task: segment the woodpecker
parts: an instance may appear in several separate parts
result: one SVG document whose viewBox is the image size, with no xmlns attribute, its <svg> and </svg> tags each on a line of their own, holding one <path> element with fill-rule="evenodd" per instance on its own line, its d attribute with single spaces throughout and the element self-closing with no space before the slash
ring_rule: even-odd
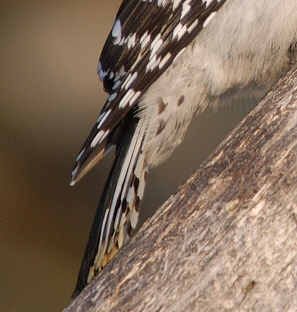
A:
<svg viewBox="0 0 297 312">
<path fill-rule="evenodd" d="M 116 151 L 115 159 L 97 210 L 80 270 L 74 296 L 78 295 L 82 290 L 102 269 L 131 237 L 138 221 L 140 203 L 143 197 L 148 170 L 165 161 L 176 147 L 182 141 L 193 115 L 201 113 L 208 106 L 215 108 L 231 101 L 235 98 L 254 97 L 261 99 L 271 88 L 296 62 L 297 40 L 297 0 L 124 0 L 120 7 L 109 35 L 103 48 L 98 65 L 98 73 L 108 97 L 97 121 L 78 155 L 71 179 L 71 184 L 75 183 L 83 176 L 104 156 L 114 147 Z"/>
</svg>

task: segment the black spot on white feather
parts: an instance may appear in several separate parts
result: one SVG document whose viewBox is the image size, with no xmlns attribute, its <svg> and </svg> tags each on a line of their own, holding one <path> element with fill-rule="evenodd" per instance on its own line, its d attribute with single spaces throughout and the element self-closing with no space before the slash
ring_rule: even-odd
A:
<svg viewBox="0 0 297 312">
<path fill-rule="evenodd" d="M 137 194 L 139 184 L 139 180 L 136 176 L 133 183 L 134 191 L 134 193 Z"/>
<path fill-rule="evenodd" d="M 183 103 L 185 98 L 183 94 L 178 100 L 177 106 L 179 106 Z"/>
<path fill-rule="evenodd" d="M 165 121 L 163 119 L 159 124 L 159 125 L 156 132 L 156 137 L 158 135 L 165 129 L 166 125 Z"/>
<path fill-rule="evenodd" d="M 140 198 L 137 196 L 135 200 L 135 209 L 138 213 L 140 210 L 140 206 L 141 198 Z"/>
<path fill-rule="evenodd" d="M 132 237 L 132 236 L 134 232 L 134 228 L 130 227 L 132 226 L 127 226 L 127 229 L 126 229 L 128 237 Z"/>
<path fill-rule="evenodd" d="M 158 101 L 158 115 L 159 115 L 166 109 L 167 103 L 164 102 L 162 98 L 159 98 Z"/>
<path fill-rule="evenodd" d="M 179 132 L 181 127 L 182 127 L 182 123 L 180 122 L 178 122 L 175 126 L 176 133 L 177 132 Z"/>
<path fill-rule="evenodd" d="M 128 207 L 127 203 L 128 205 L 127 201 L 123 201 L 122 203 L 121 210 L 124 214 L 125 213 L 127 209 L 127 205 Z"/>
</svg>

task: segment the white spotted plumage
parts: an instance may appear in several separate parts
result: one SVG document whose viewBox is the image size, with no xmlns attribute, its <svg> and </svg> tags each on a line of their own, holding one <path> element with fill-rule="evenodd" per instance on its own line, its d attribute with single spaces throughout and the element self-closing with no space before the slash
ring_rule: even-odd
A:
<svg viewBox="0 0 297 312">
<path fill-rule="evenodd" d="M 124 0 L 118 12 L 112 29 L 103 49 L 98 65 L 98 75 L 109 95 L 96 123 L 79 154 L 72 175 L 72 185 L 76 182 L 102 158 L 112 147 L 116 147 L 116 157 L 98 208 L 81 268 L 75 292 L 76 296 L 85 286 L 108 262 L 131 236 L 137 224 L 140 203 L 143 196 L 147 171 L 166 159 L 183 138 L 194 113 L 203 111 L 208 105 L 212 106 L 232 100 L 234 94 L 239 96 L 254 95 L 263 96 L 292 63 L 296 46 L 297 30 L 297 0 L 240 0 Z"/>
</svg>

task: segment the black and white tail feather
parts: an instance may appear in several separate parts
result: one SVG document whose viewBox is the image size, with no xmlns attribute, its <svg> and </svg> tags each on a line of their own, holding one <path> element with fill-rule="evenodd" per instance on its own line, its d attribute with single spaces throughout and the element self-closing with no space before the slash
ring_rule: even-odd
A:
<svg viewBox="0 0 297 312">
<path fill-rule="evenodd" d="M 201 30 L 207 18 L 223 4 L 226 0 L 204 0 L 178 1 L 164 0 L 138 1 L 124 0 L 118 12 L 113 28 L 104 46 L 98 65 L 98 75 L 104 86 L 105 91 L 109 93 L 109 97 L 102 110 L 96 123 L 78 155 L 72 175 L 71 184 L 73 185 L 99 161 L 111 148 L 116 147 L 116 158 L 104 190 L 91 231 L 79 274 L 74 296 L 78 295 L 83 289 L 113 257 L 116 253 L 131 236 L 137 224 L 140 204 L 144 191 L 146 176 L 149 165 L 146 160 L 146 156 L 143 150 L 143 146 L 148 125 L 145 119 L 136 117 L 141 114 L 141 110 L 138 106 L 139 99 L 167 68 L 177 56 L 195 37 Z"/>
<path fill-rule="evenodd" d="M 117 145 L 116 158 L 110 173 L 97 210 L 81 267 L 74 295 L 75 296 L 90 282 L 113 257 L 117 252 L 132 235 L 137 225 L 140 204 L 143 194 L 146 177 L 147 169 L 144 163 L 144 157 L 142 147 L 144 131 L 142 122 L 130 112 L 123 122 L 125 129 L 122 134 Z"/>
<path fill-rule="evenodd" d="M 103 49 L 98 65 L 98 74 L 109 96 L 96 123 L 79 153 L 72 175 L 72 185 L 84 175 L 112 148 L 116 147 L 116 156 L 98 208 L 82 263 L 74 295 L 78 295 L 83 289 L 113 257 L 120 248 L 129 240 L 137 224 L 140 204 L 144 190 L 147 171 L 165 160 L 182 140 L 194 113 L 202 112 L 207 106 L 215 107 L 225 102 L 229 102 L 234 93 L 237 97 L 248 96 L 259 99 L 265 95 L 276 81 L 296 62 L 297 22 L 297 0 L 124 0 L 117 14 L 115 22 Z"/>
</svg>

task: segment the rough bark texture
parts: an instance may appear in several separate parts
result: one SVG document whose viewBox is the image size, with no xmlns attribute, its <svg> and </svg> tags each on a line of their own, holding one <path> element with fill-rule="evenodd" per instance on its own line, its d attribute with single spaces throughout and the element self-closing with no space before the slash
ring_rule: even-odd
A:
<svg viewBox="0 0 297 312">
<path fill-rule="evenodd" d="M 87 288 L 73 301 L 65 311 L 261 311 L 297 311 L 297 70 L 290 72 L 228 137 L 200 168 L 157 212 L 152 219 L 148 221 L 134 238 Z"/>
</svg>

